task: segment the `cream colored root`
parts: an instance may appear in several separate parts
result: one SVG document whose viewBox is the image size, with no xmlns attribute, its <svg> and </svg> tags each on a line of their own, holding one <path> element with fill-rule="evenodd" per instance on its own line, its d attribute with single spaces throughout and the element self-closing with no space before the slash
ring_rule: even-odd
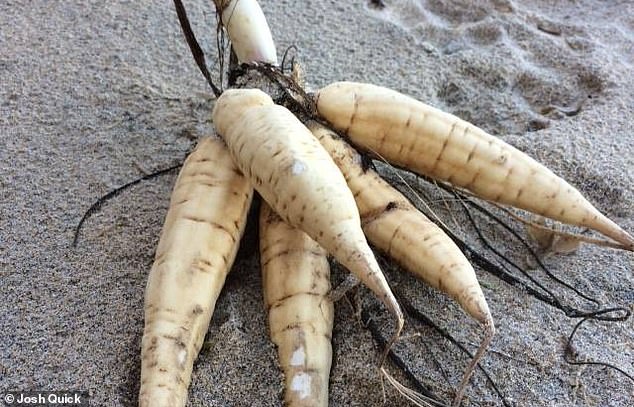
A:
<svg viewBox="0 0 634 407">
<path fill-rule="evenodd" d="M 153 265 L 149 275 L 145 296 L 145 326 L 142 342 L 139 405 L 150 407 L 176 407 L 185 405 L 194 361 L 202 345 L 216 301 L 233 262 L 246 222 L 246 216 L 252 198 L 253 190 L 249 183 L 239 172 L 232 160 L 224 143 L 220 139 L 204 138 L 185 162 L 176 182 Z"/>
<path fill-rule="evenodd" d="M 622 244 L 629 250 L 634 250 L 634 238 L 597 210 L 580 192 L 547 168 L 519 150 L 467 122 L 392 90 L 374 85 L 348 82 L 337 82 L 318 91 L 316 98 L 318 113 L 339 130 L 345 132 L 356 146 L 369 151 L 375 151 L 392 163 L 470 191 L 480 198 L 516 207 L 569 224 L 586 227 L 596 230 Z"/>
<path fill-rule="evenodd" d="M 461 251 L 445 233 L 412 205 L 409 200 L 380 177 L 377 173 L 370 169 L 364 169 L 361 164 L 361 156 L 343 140 L 330 130 L 313 121 L 309 127 L 315 136 L 332 156 L 344 175 L 357 203 L 361 216 L 364 231 L 372 243 L 387 254 L 407 270 L 432 286 L 448 294 L 461 305 L 464 310 L 484 327 L 484 337 L 482 343 L 465 371 L 454 402 L 460 402 L 471 377 L 477 365 L 486 352 L 495 332 L 493 320 L 485 298 L 472 267 Z M 426 400 L 414 397 L 415 392 L 396 386 L 407 398 L 413 397 L 424 405 Z M 394 384 L 388 376 L 389 383 Z"/>
<path fill-rule="evenodd" d="M 405 269 L 433 287 L 446 293 L 459 303 L 468 314 L 481 323 L 485 323 L 492 318 L 487 303 L 472 266 L 452 240 L 437 226 L 413 206 L 409 200 L 380 177 L 377 173 L 370 169 L 364 169 L 361 164 L 361 156 L 343 140 L 330 130 L 313 121 L 309 126 L 314 135 L 331 155 L 343 174 L 355 198 L 360 214 L 364 232 L 373 245 L 391 257 Z"/>
<path fill-rule="evenodd" d="M 288 225 L 263 202 L 260 214 L 260 247 L 265 305 L 268 311 L 271 340 L 277 345 L 280 364 L 285 376 L 285 405 L 289 407 L 328 406 L 328 387 L 332 356 L 331 340 L 334 316 L 334 306 L 328 295 L 330 288 L 330 272 L 326 251 L 305 233 Z"/>
<path fill-rule="evenodd" d="M 237 164 L 266 202 L 290 225 L 302 230 L 315 240 L 374 292 L 396 318 L 397 337 L 404 324 L 403 314 L 365 238 L 354 199 L 341 173 L 331 158 L 307 128 L 286 108 L 274 104 L 269 96 L 258 90 L 226 90 L 216 103 L 213 113 L 214 124 L 227 143 L 232 156 Z"/>
<path fill-rule="evenodd" d="M 217 8 L 221 13 L 221 20 L 223 25 L 226 29 L 236 55 L 241 63 L 258 62 L 263 62 L 277 65 L 277 58 L 276 49 L 268 23 L 260 6 L 256 0 L 214 0 Z"/>
</svg>

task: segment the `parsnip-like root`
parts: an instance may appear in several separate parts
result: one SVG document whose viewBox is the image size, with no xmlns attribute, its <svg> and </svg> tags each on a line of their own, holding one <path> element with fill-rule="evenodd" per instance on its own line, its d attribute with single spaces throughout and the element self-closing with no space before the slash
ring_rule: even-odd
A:
<svg viewBox="0 0 634 407">
<path fill-rule="evenodd" d="M 275 45 L 273 41 L 270 29 L 261 8 L 256 0 L 214 0 L 217 8 L 221 14 L 221 22 L 226 29 L 234 50 L 238 58 L 241 63 L 255 62 L 263 62 L 277 65 L 277 57 Z"/>
<path fill-rule="evenodd" d="M 226 90 L 217 101 L 213 113 L 213 121 L 220 135 L 224 138 L 237 165 L 250 180 L 263 198 L 289 225 L 301 229 L 318 243 L 354 274 L 381 299 L 396 318 L 397 326 L 396 337 L 402 328 L 404 321 L 401 309 L 393 295 L 364 236 L 355 202 L 344 178 L 332 159 L 310 132 L 292 113 L 282 106 L 275 105 L 268 95 L 258 90 Z"/>
<path fill-rule="evenodd" d="M 221 139 L 204 138 L 185 162 L 176 182 L 154 262 L 148 280 L 145 297 L 145 327 L 142 342 L 141 386 L 138 405 L 150 407 L 176 407 L 185 405 L 194 360 L 200 350 L 219 294 L 234 260 L 246 222 L 246 217 L 253 193 L 251 185 L 234 164 L 224 143 Z"/>
<path fill-rule="evenodd" d="M 446 234 L 423 214 L 404 196 L 385 181 L 374 170 L 362 168 L 360 155 L 334 132 L 313 121 L 308 127 L 331 155 L 343 174 L 353 194 L 360 213 L 363 230 L 371 243 L 392 258 L 404 268 L 433 287 L 446 293 L 459 303 L 466 312 L 479 322 L 484 323 L 492 317 L 473 268 L 460 250 Z"/>
<path fill-rule="evenodd" d="M 330 272 L 326 251 L 305 233 L 287 224 L 263 202 L 260 215 L 260 254 L 263 278 L 264 299 L 268 314 L 271 339 L 277 346 L 280 364 L 285 376 L 285 405 L 290 407 L 328 406 L 328 386 L 332 355 L 331 341 L 334 315 L 334 306 L 328 295 L 330 288 Z"/>
<path fill-rule="evenodd" d="M 397 262 L 406 270 L 430 285 L 446 293 L 459 303 L 464 310 L 484 327 L 484 337 L 479 349 L 466 370 L 456 396 L 458 402 L 462 398 L 470 377 L 479 361 L 483 356 L 494 335 L 494 323 L 485 298 L 478 281 L 474 269 L 454 242 L 437 226 L 413 206 L 409 200 L 385 181 L 375 171 L 362 167 L 361 156 L 341 138 L 329 129 L 316 122 L 310 122 L 309 128 L 333 158 L 343 174 L 359 208 L 363 229 L 370 242 Z"/>
<path fill-rule="evenodd" d="M 378 154 L 394 164 L 467 190 L 484 199 L 521 208 L 537 214 L 569 224 L 591 228 L 619 242 L 628 250 L 634 250 L 634 238 L 601 213 L 576 189 L 532 158 L 499 139 L 456 117 L 392 90 L 368 84 L 347 82 L 336 82 L 318 91 L 316 101 L 318 112 L 338 130 L 344 132 L 357 147 Z"/>
</svg>

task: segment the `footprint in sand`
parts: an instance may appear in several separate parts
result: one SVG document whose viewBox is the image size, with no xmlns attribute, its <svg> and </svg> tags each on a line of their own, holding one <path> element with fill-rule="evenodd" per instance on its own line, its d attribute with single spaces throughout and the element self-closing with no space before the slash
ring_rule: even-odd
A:
<svg viewBox="0 0 634 407">
<path fill-rule="evenodd" d="M 581 25 L 574 25 L 567 15 L 553 11 L 506 0 L 371 0 L 368 5 L 372 14 L 404 29 L 432 55 L 437 56 L 439 64 L 451 67 L 445 71 L 441 87 L 437 91 L 438 99 L 446 104 L 448 110 L 496 134 L 536 131 L 548 127 L 552 121 L 579 114 L 585 106 L 601 95 L 606 80 L 599 67 L 592 64 L 592 54 L 595 44 Z"/>
<path fill-rule="evenodd" d="M 545 129 L 555 121 L 577 115 L 594 103 L 601 103 L 604 92 L 611 87 L 614 65 L 604 68 L 608 61 L 623 65 L 622 74 L 628 75 L 634 62 L 632 50 L 634 34 L 618 16 L 624 12 L 617 5 L 600 9 L 577 4 L 558 5 L 553 2 L 539 2 L 529 5 L 525 2 L 504 0 L 372 0 L 367 9 L 377 18 L 385 20 L 405 30 L 426 52 L 426 57 L 437 61 L 438 67 L 434 74 L 440 76 L 435 100 L 430 102 L 496 135 L 517 134 Z M 566 169 L 594 200 L 608 202 L 615 215 L 624 216 L 626 208 L 622 201 L 623 191 L 613 186 L 588 166 L 583 165 Z M 598 31 L 589 25 L 600 25 L 614 36 L 592 37 L 590 33 Z M 566 160 L 554 159 L 564 168 Z"/>
</svg>

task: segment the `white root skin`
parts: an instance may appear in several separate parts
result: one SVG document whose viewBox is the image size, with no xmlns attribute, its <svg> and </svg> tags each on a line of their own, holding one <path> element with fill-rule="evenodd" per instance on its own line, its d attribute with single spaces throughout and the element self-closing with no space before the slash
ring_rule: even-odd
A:
<svg viewBox="0 0 634 407">
<path fill-rule="evenodd" d="M 360 213 L 363 229 L 370 242 L 376 247 L 388 255 L 406 270 L 435 288 L 445 292 L 461 305 L 464 310 L 484 327 L 483 341 L 466 370 L 456 393 L 453 406 L 459 405 L 470 379 L 477 365 L 484 355 L 495 333 L 494 322 L 487 303 L 472 266 L 454 242 L 437 226 L 413 206 L 409 200 L 372 170 L 363 168 L 360 155 L 335 133 L 317 122 L 310 122 L 309 128 L 333 158 L 343 174 L 355 198 Z"/>
<path fill-rule="evenodd" d="M 268 23 L 260 6 L 256 0 L 214 0 L 218 9 L 221 13 L 221 20 L 223 25 L 226 29 L 234 50 L 240 63 L 257 62 L 263 62 L 277 65 L 277 58 L 276 49 Z"/>
<path fill-rule="evenodd" d="M 404 323 L 403 314 L 387 283 L 365 238 L 354 199 L 341 173 L 331 158 L 312 134 L 292 113 L 282 106 L 275 105 L 268 95 L 256 89 L 226 90 L 217 101 L 212 116 L 218 133 L 224 138 L 235 161 L 263 198 L 288 224 L 302 230 L 316 241 L 374 292 L 396 318 L 397 326 L 396 338 Z M 268 104 L 261 103 L 268 99 Z"/>
<path fill-rule="evenodd" d="M 328 387 L 332 356 L 331 340 L 334 316 L 334 306 L 328 295 L 330 288 L 330 272 L 326 251 L 305 233 L 287 224 L 263 202 L 260 214 L 260 247 L 264 297 L 265 304 L 268 312 L 270 336 L 277 347 L 280 365 L 285 375 L 285 386 L 284 405 L 290 407 L 326 407 L 328 403 Z"/>
<path fill-rule="evenodd" d="M 233 163 L 225 145 L 220 139 L 204 138 L 185 162 L 177 179 L 152 268 L 149 275 L 145 296 L 145 327 L 142 342 L 141 382 L 138 405 L 145 407 L 170 407 L 185 406 L 194 361 L 202 345 L 219 294 L 235 257 L 246 222 L 246 217 L 252 198 L 253 190 L 250 184 Z"/>
<path fill-rule="evenodd" d="M 360 213 L 363 230 L 370 242 L 397 262 L 405 269 L 433 287 L 446 293 L 459 303 L 466 312 L 481 324 L 491 320 L 491 315 L 485 298 L 477 279 L 474 269 L 457 246 L 443 231 L 413 206 L 409 200 L 384 180 L 374 170 L 362 168 L 361 156 L 342 139 L 333 132 L 316 122 L 311 122 L 309 128 L 333 158 L 343 174 L 354 196 Z"/>
<path fill-rule="evenodd" d="M 526 154 L 469 123 L 390 89 L 364 83 L 336 82 L 320 90 L 315 97 L 319 114 L 340 131 L 344 132 L 357 147 L 378 154 L 394 164 L 467 190 L 484 199 L 513 206 L 566 223 L 596 230 L 622 244 L 626 250 L 634 250 L 634 238 L 601 213 L 572 186 Z"/>
</svg>

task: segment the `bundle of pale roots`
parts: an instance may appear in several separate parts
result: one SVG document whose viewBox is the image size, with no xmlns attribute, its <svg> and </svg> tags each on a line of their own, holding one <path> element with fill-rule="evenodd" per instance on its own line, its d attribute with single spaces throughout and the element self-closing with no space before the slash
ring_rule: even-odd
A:
<svg viewBox="0 0 634 407">
<path fill-rule="evenodd" d="M 466 371 L 452 403 L 458 406 L 472 373 L 494 334 L 493 320 L 472 266 L 451 239 L 404 196 L 363 163 L 362 157 L 341 135 L 365 153 L 427 177 L 444 182 L 486 200 L 515 207 L 568 224 L 594 229 L 615 241 L 611 245 L 633 251 L 634 239 L 590 204 L 574 187 L 522 152 L 466 122 L 389 89 L 366 84 L 337 82 L 297 101 L 300 106 L 310 106 L 301 116 L 274 102 L 269 95 L 259 89 L 229 89 L 218 93 L 212 117 L 219 138 L 204 138 L 186 161 L 176 183 L 146 290 L 141 383 L 139 404 L 143 406 L 185 406 L 193 363 L 203 343 L 217 299 L 235 257 L 255 190 L 263 197 L 260 219 L 260 245 L 265 301 L 269 315 L 270 336 L 278 348 L 280 364 L 285 374 L 285 403 L 290 406 L 325 406 L 328 402 L 328 382 L 332 353 L 333 302 L 342 295 L 342 289 L 331 291 L 328 253 L 375 293 L 393 315 L 397 327 L 390 345 L 397 339 L 404 323 L 403 314 L 366 240 L 400 264 L 405 269 L 455 299 L 469 315 L 483 325 L 485 333 L 482 344 Z M 262 11 L 255 0 L 215 0 L 219 15 L 239 62 L 275 71 L 277 63 L 276 49 Z M 426 404 L 422 396 L 403 391 L 415 404 Z"/>
</svg>

